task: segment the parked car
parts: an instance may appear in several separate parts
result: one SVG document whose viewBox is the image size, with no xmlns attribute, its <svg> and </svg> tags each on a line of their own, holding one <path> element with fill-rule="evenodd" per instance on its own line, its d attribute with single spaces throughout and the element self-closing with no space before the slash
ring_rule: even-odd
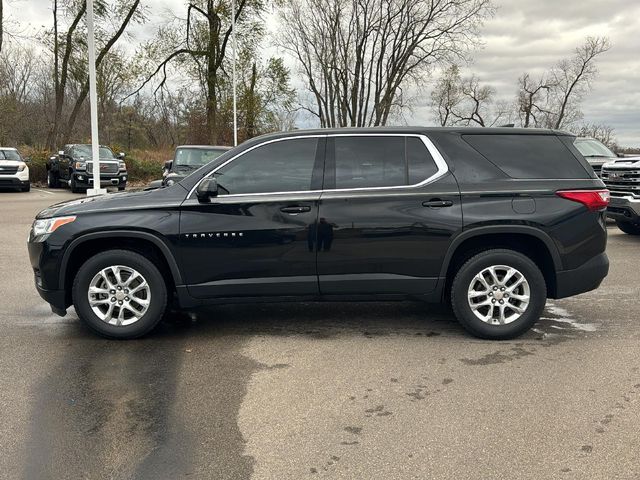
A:
<svg viewBox="0 0 640 480">
<path fill-rule="evenodd" d="M 633 235 L 640 235 L 640 157 L 630 157 L 605 164 L 602 169 L 602 178 L 611 193 L 611 202 L 607 209 L 607 216 L 615 220 L 616 224 L 623 232 Z"/>
<path fill-rule="evenodd" d="M 29 169 L 26 163 L 29 159 L 24 160 L 16 148 L 4 147 L 0 147 L 0 187 L 11 187 L 18 188 L 24 192 L 30 191 L 30 186 Z"/>
<path fill-rule="evenodd" d="M 134 338 L 148 333 L 160 320 L 168 304 L 184 309 L 214 303 L 307 300 L 403 300 L 411 298 L 434 302 L 451 302 L 457 319 L 471 334 L 488 339 L 508 339 L 526 332 L 540 317 L 547 298 L 564 298 L 597 288 L 607 273 L 605 211 L 610 194 L 573 145 L 574 136 L 557 131 L 507 128 L 378 128 L 370 129 L 325 129 L 274 134 L 247 141 L 172 186 L 160 189 L 60 203 L 38 213 L 27 243 L 38 292 L 61 316 L 72 303 L 78 315 L 93 331 L 111 338 Z"/>
<path fill-rule="evenodd" d="M 617 154 L 612 151 L 608 147 L 598 140 L 588 137 L 579 137 L 575 139 L 574 144 L 576 148 L 587 160 L 594 170 L 597 175 L 601 177 L 601 170 L 603 165 L 618 158 Z"/>
<path fill-rule="evenodd" d="M 184 145 L 176 148 L 173 159 L 166 161 L 162 170 L 162 179 L 151 182 L 147 187 L 148 189 L 166 186 L 170 186 L 184 178 L 195 170 L 214 160 L 230 149 L 230 147 L 222 146 L 192 145 Z"/>
<path fill-rule="evenodd" d="M 56 155 L 52 155 L 46 165 L 47 171 L 47 185 L 51 188 L 58 188 L 64 185 L 68 185 L 72 191 L 76 193 L 84 191 L 93 186 L 92 148 L 90 144 L 71 144 L 66 146 Z M 128 177 L 124 152 L 116 156 L 109 147 L 99 146 L 100 164 L 100 186 L 117 186 L 120 191 L 125 190 Z"/>
</svg>

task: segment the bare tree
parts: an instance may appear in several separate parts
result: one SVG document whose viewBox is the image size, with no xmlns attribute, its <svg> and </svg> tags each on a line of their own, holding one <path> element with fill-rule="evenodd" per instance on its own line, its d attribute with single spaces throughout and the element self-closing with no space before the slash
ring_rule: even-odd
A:
<svg viewBox="0 0 640 480">
<path fill-rule="evenodd" d="M 532 127 L 545 127 L 549 126 L 549 117 L 554 114 L 550 109 L 550 92 L 555 87 L 554 83 L 544 77 L 533 79 L 529 73 L 524 73 L 518 80 L 518 91 L 517 100 L 518 112 L 522 126 L 525 128 Z"/>
<path fill-rule="evenodd" d="M 577 119 L 577 115 L 571 116 L 585 93 L 591 88 L 591 84 L 598 72 L 595 62 L 597 57 L 611 48 L 610 40 L 605 37 L 587 37 L 584 44 L 575 49 L 574 57 L 560 61 L 552 71 L 553 82 L 555 86 L 554 91 L 556 106 L 553 127 L 559 129 Z"/>
<path fill-rule="evenodd" d="M 4 0 L 0 0 L 0 54 L 2 50 L 3 38 L 3 19 L 4 21 L 3 12 L 3 6 Z"/>
<path fill-rule="evenodd" d="M 479 25 L 493 10 L 489 0 L 285 0 L 281 15 L 282 30 L 279 42 L 282 47 L 292 53 L 298 61 L 315 104 L 302 107 L 317 117 L 322 127 L 385 125 L 392 113 L 403 108 L 402 88 L 410 82 L 420 82 L 432 67 L 446 61 L 463 58 L 477 36 Z"/>
<path fill-rule="evenodd" d="M 495 101 L 495 89 L 488 85 L 482 85 L 479 78 L 474 74 L 466 78 L 461 77 L 459 67 L 454 64 L 444 71 L 431 94 L 431 106 L 438 121 L 442 126 L 453 125 L 486 127 L 495 125 L 509 117 L 512 109 L 508 103 Z"/>
<path fill-rule="evenodd" d="M 452 124 L 455 120 L 453 112 L 458 107 L 462 100 L 460 71 L 458 65 L 452 65 L 445 70 L 437 82 L 434 89 L 431 94 L 431 106 L 435 113 L 438 123 L 442 126 L 446 126 Z"/>
<path fill-rule="evenodd" d="M 235 16 L 236 28 L 243 29 L 243 23 L 251 22 L 251 15 L 261 12 L 262 6 L 261 0 L 238 0 L 235 12 L 231 12 L 230 2 L 226 0 L 215 0 L 197 1 L 188 2 L 186 23 L 184 32 L 177 44 L 168 46 L 170 51 L 151 73 L 131 95 L 138 93 L 157 75 L 161 74 L 160 83 L 156 91 L 165 86 L 167 79 L 167 66 L 173 61 L 179 61 L 185 57 L 191 60 L 196 69 L 201 75 L 206 96 L 206 118 L 209 143 L 217 144 L 220 131 L 218 115 L 220 77 L 223 73 L 223 69 L 232 30 L 230 15 Z M 252 24 L 252 31 L 246 36 L 250 38 L 260 38 L 262 31 L 260 25 Z"/>
</svg>

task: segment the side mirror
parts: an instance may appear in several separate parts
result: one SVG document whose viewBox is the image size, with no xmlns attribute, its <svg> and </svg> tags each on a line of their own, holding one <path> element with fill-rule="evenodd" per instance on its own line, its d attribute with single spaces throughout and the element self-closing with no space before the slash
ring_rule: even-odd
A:
<svg viewBox="0 0 640 480">
<path fill-rule="evenodd" d="M 164 169 L 168 171 L 171 170 L 172 164 L 173 164 L 173 160 L 167 160 L 164 164 Z"/>
<path fill-rule="evenodd" d="M 126 156 L 124 152 L 120 152 L 117 156 L 118 159 L 123 160 L 125 157 Z"/>
<path fill-rule="evenodd" d="M 618 152 L 616 152 L 616 156 L 619 158 L 623 158 L 625 157 L 624 153 Z"/>
<path fill-rule="evenodd" d="M 199 201 L 204 203 L 209 202 L 210 198 L 218 196 L 218 187 L 217 180 L 212 177 L 207 177 L 201 181 L 196 190 L 196 195 Z"/>
<path fill-rule="evenodd" d="M 64 151 L 58 151 L 58 155 L 62 157 L 64 156 Z"/>
</svg>

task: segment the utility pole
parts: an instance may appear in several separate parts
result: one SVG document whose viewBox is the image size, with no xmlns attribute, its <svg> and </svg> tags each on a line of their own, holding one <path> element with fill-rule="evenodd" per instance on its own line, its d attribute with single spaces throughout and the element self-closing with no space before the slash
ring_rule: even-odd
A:
<svg viewBox="0 0 640 480">
<path fill-rule="evenodd" d="M 87 39 L 88 51 L 89 73 L 89 90 L 91 126 L 92 164 L 93 188 L 87 190 L 87 195 L 91 196 L 105 194 L 108 190 L 101 188 L 100 177 L 100 164 L 99 149 L 98 126 L 97 98 L 96 77 L 95 52 L 94 23 L 94 19 L 93 0 L 86 0 L 87 6 Z"/>
<path fill-rule="evenodd" d="M 232 13 L 231 11 L 232 19 L 232 73 L 233 95 L 233 119 L 234 141 L 234 146 L 237 146 L 237 105 L 236 82 L 236 50 L 237 46 L 236 39 L 235 12 L 235 0 L 232 0 Z"/>
</svg>

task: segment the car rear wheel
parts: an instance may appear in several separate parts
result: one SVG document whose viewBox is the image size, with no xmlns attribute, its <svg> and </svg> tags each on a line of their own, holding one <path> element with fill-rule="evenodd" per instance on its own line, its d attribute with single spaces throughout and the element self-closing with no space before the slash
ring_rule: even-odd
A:
<svg viewBox="0 0 640 480">
<path fill-rule="evenodd" d="M 123 339 L 137 338 L 149 332 L 158 324 L 164 313 L 167 302 L 167 288 L 163 277 L 158 269 L 151 261 L 139 254 L 128 250 L 111 250 L 94 255 L 82 265 L 75 278 L 73 288 L 73 302 L 78 316 L 92 330 L 105 337 Z"/>
<path fill-rule="evenodd" d="M 640 224 L 635 223 L 631 222 L 625 222 L 617 220 L 616 219 L 616 224 L 620 230 L 621 230 L 625 233 L 632 235 L 640 235 Z"/>
<path fill-rule="evenodd" d="M 546 286 L 544 278 L 540 270 L 532 260 L 518 252 L 505 249 L 486 250 L 470 258 L 458 271 L 453 281 L 451 293 L 452 306 L 457 319 L 466 330 L 477 337 L 497 340 L 514 338 L 524 333 L 531 328 L 540 317 L 546 302 Z"/>
<path fill-rule="evenodd" d="M 57 176 L 52 170 L 48 170 L 47 175 L 47 187 L 50 188 L 58 188 L 59 186 L 59 182 Z"/>
</svg>

